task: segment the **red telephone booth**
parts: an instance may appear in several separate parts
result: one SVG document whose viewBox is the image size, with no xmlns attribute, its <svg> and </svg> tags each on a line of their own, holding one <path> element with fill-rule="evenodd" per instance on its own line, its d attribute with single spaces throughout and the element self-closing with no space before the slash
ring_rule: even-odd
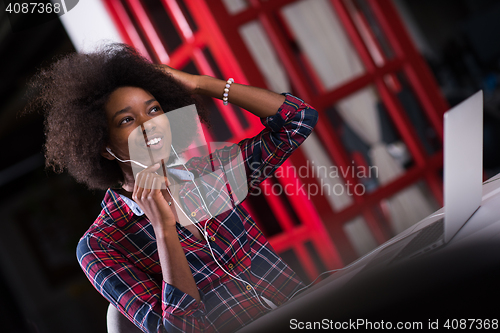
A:
<svg viewBox="0 0 500 333">
<path fill-rule="evenodd" d="M 387 0 L 104 0 L 106 6 L 125 42 L 135 47 L 154 62 L 160 62 L 193 73 L 206 74 L 225 79 L 233 77 L 235 82 L 263 87 L 280 92 L 287 90 L 314 106 L 321 115 L 314 135 L 279 169 L 275 177 L 263 183 L 261 196 L 250 196 L 243 204 L 253 215 L 278 253 L 306 280 L 312 281 L 323 271 L 342 267 L 430 213 L 442 203 L 442 181 L 439 173 L 442 167 L 442 115 L 447 107 L 427 66 L 415 48 L 392 2 Z M 259 120 L 234 106 L 224 107 L 221 100 L 209 100 L 209 105 L 213 118 L 212 138 L 216 141 L 237 141 L 255 134 L 263 128 Z"/>
</svg>

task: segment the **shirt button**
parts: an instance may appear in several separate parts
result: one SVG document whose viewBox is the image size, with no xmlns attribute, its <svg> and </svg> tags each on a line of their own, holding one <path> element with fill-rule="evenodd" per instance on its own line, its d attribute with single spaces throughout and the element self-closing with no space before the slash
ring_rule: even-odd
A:
<svg viewBox="0 0 500 333">
<path fill-rule="evenodd" d="M 246 288 L 247 290 L 251 290 L 253 288 L 249 285 L 247 285 Z"/>
<path fill-rule="evenodd" d="M 211 241 L 215 241 L 215 237 L 213 236 L 211 236 L 210 239 Z"/>
<path fill-rule="evenodd" d="M 229 269 L 233 268 L 233 264 L 230 263 L 228 266 Z"/>
<path fill-rule="evenodd" d="M 193 211 L 190 215 L 193 217 L 197 216 L 196 215 L 195 211 L 194 213 Z"/>
</svg>

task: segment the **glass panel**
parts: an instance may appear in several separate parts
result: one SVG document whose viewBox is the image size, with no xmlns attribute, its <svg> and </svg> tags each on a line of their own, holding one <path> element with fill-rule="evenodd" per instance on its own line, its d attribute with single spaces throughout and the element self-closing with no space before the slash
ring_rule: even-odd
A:
<svg viewBox="0 0 500 333">
<path fill-rule="evenodd" d="M 313 131 L 303 144 L 302 152 L 306 155 L 307 161 L 307 176 L 316 178 L 317 184 L 308 184 L 308 196 L 317 195 L 323 195 L 328 201 L 333 211 L 339 211 L 353 203 L 352 196 L 345 185 L 344 179 L 342 176 L 343 172 L 332 162 L 321 143 Z M 302 179 L 304 175 L 299 173 L 299 175 Z M 318 185 L 315 189 L 313 185 Z M 298 171 L 301 171 L 300 166 Z"/>
<path fill-rule="evenodd" d="M 132 14 L 131 8 L 129 6 L 126 1 L 122 0 L 121 1 L 121 3 L 134 27 L 141 39 L 143 44 L 145 47 L 148 53 L 149 58 L 153 60 L 153 62 L 160 63 L 160 61 L 156 56 L 156 52 L 155 52 L 145 36 L 137 21 Z"/>
<path fill-rule="evenodd" d="M 222 0 L 229 14 L 234 15 L 239 13 L 243 11 L 249 7 L 249 4 L 247 0 Z"/>
<path fill-rule="evenodd" d="M 163 43 L 167 51 L 171 52 L 181 45 L 182 41 L 179 35 L 177 30 L 174 25 L 164 8 L 162 3 L 158 0 L 150 0 L 144 1 L 142 1 L 143 6 Z"/>
<path fill-rule="evenodd" d="M 366 0 L 348 0 L 344 2 L 362 38 L 376 65 L 381 66 L 389 59 L 394 58 L 394 53 L 375 16 Z"/>
<path fill-rule="evenodd" d="M 286 23 L 292 34 L 299 49 L 299 53 L 304 56 L 305 68 L 309 67 L 315 72 L 311 74 L 317 77 L 321 86 L 328 90 L 364 73 L 364 68 L 355 50 L 351 44 L 335 12 L 327 0 L 301 0 L 284 7 L 281 12 Z"/>
<path fill-rule="evenodd" d="M 266 82 L 268 88 L 271 90 L 279 93 L 291 91 L 290 83 L 285 70 L 274 49 L 262 25 L 259 21 L 252 21 L 240 27 L 239 32 L 249 51 L 252 55 Z"/>
<path fill-rule="evenodd" d="M 386 83 L 395 93 L 414 127 L 419 138 L 422 143 L 425 150 L 428 154 L 432 154 L 442 149 L 442 144 L 435 130 L 431 125 L 429 119 L 416 95 L 415 94 L 406 76 L 403 72 L 399 72 L 394 75 L 387 75 L 385 78 Z"/>
<path fill-rule="evenodd" d="M 376 167 L 372 165 L 369 156 L 369 147 L 351 128 L 343 119 L 334 105 L 325 109 L 325 113 L 329 121 L 342 142 L 348 154 L 351 158 L 350 164 L 343 168 L 335 166 L 332 162 L 330 167 L 337 171 L 339 180 L 344 178 L 348 175 L 356 180 L 358 185 L 353 184 L 357 188 L 343 188 L 350 198 L 353 196 L 354 192 L 359 195 L 372 192 L 378 187 L 378 171 Z M 335 207 L 339 210 L 352 203 L 352 199 L 350 199 L 340 207 Z M 339 197 L 337 193 L 336 200 Z"/>
<path fill-rule="evenodd" d="M 377 243 L 364 219 L 360 217 L 354 219 L 347 222 L 343 225 L 343 229 L 355 250 L 358 256 L 362 256 L 368 253 L 372 250 L 377 247 Z"/>
<path fill-rule="evenodd" d="M 197 31 L 198 31 L 198 27 L 195 21 L 191 15 L 184 2 L 184 0 L 178 0 L 177 3 L 179 7 L 184 15 L 185 18 L 193 33 Z"/>
<path fill-rule="evenodd" d="M 328 118 L 339 133 L 346 148 L 351 154 L 356 165 L 359 157 L 369 165 L 376 167 L 377 179 L 380 184 L 385 184 L 403 174 L 405 170 L 413 165 L 414 161 L 401 134 L 409 129 L 397 127 L 385 104 L 381 100 L 377 90 L 370 86 L 343 99 L 327 110 Z M 417 135 L 416 140 L 420 142 L 428 154 L 433 154 L 441 149 L 441 143 L 435 131 L 421 108 L 418 100 L 406 81 L 405 77 L 402 73 L 386 75 L 386 82 L 392 81 L 391 85 L 387 84 L 394 92 L 407 116 L 410 124 L 414 129 Z"/>
<path fill-rule="evenodd" d="M 211 48 L 206 47 L 202 49 L 202 51 L 206 61 L 209 65 L 213 73 L 213 76 L 219 79 L 223 80 L 227 80 L 228 79 L 224 78 L 217 63 L 214 58 L 210 49 Z"/>
<path fill-rule="evenodd" d="M 385 201 L 389 211 L 390 225 L 395 235 L 398 234 L 431 214 L 440 207 L 437 203 L 426 184 L 421 182 L 404 189 Z"/>
<path fill-rule="evenodd" d="M 375 87 L 369 86 L 341 100 L 332 107 L 326 110 L 329 119 L 337 130 L 346 149 L 350 153 L 354 172 L 349 174 L 356 177 L 368 193 L 374 190 L 380 184 L 385 184 L 400 175 L 404 172 L 404 164 L 408 161 L 401 161 L 392 156 L 385 140 L 390 133 L 396 142 L 400 141 L 397 131 L 391 131 L 394 127 L 389 117 L 384 117 L 385 110 Z"/>
</svg>

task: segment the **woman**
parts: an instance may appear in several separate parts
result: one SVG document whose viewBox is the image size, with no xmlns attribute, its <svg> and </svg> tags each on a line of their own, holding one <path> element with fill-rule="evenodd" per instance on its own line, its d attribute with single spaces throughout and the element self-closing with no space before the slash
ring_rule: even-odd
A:
<svg viewBox="0 0 500 333">
<path fill-rule="evenodd" d="M 32 106 L 43 108 L 46 114 L 46 162 L 56 170 L 65 170 L 92 189 L 107 189 L 100 215 L 80 240 L 77 249 L 79 263 L 92 284 L 117 309 L 144 332 L 230 332 L 238 329 L 286 301 L 303 286 L 299 278 L 277 255 L 246 211 L 239 204 L 213 217 L 203 199 L 201 187 L 215 185 L 201 182 L 199 187 L 192 179 L 193 175 L 200 177 L 215 165 L 223 166 L 237 147 L 241 152 L 250 191 L 271 174 L 309 135 L 317 120 L 317 112 L 297 98 L 206 76 L 191 75 L 168 67 L 152 65 L 127 46 L 115 44 L 91 54 L 73 54 L 61 59 L 37 75 L 33 83 L 39 92 Z M 160 176 L 157 172 L 163 165 L 141 165 L 146 168 L 134 175 L 129 139 L 135 130 L 142 133 L 147 147 L 168 144 L 166 136 L 151 138 L 149 124 L 177 109 L 194 103 L 202 111 L 199 101 L 190 97 L 196 94 L 219 98 L 239 106 L 261 118 L 266 128 L 256 136 L 242 141 L 236 145 L 218 150 L 206 158 L 192 158 L 179 168 L 182 172 L 175 177 L 168 172 Z M 184 127 L 170 126 L 171 139 L 192 134 Z M 180 185 L 175 191 L 167 190 L 161 183 L 171 184 L 174 177 Z M 201 122 L 206 120 L 205 112 L 199 111 Z M 208 216 L 198 220 L 196 214 Z M 227 98 L 222 97 L 226 88 Z"/>
</svg>

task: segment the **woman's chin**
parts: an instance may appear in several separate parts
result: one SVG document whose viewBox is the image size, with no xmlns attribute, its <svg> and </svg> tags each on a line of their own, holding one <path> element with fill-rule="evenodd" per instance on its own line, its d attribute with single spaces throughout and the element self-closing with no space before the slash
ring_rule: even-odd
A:
<svg viewBox="0 0 500 333">
<path fill-rule="evenodd" d="M 170 156 L 170 149 L 166 150 L 164 149 L 160 149 L 158 150 L 152 150 L 151 152 L 151 156 L 152 156 L 155 163 L 160 162 L 166 163 L 169 160 Z"/>
</svg>

